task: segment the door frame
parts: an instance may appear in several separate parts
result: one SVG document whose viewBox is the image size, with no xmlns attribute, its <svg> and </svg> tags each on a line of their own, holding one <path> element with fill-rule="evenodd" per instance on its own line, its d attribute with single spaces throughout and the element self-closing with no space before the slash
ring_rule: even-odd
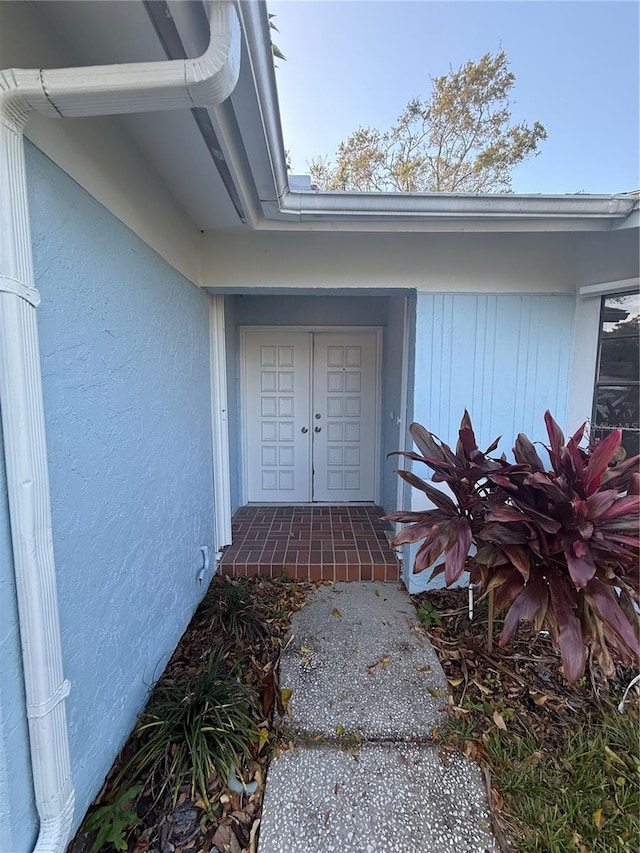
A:
<svg viewBox="0 0 640 853">
<path fill-rule="evenodd" d="M 374 437 L 374 490 L 373 503 L 379 503 L 381 486 L 380 477 L 381 421 L 383 326 L 318 326 L 296 325 L 243 325 L 238 327 L 240 332 L 240 405 L 242 489 L 241 502 L 246 505 L 248 493 L 248 473 L 246 464 L 248 445 L 248 433 L 246 427 L 247 402 L 246 397 L 247 387 L 246 364 L 246 334 L 252 332 L 298 332 L 315 334 L 324 333 L 375 333 L 376 357 L 375 374 L 376 378 L 374 403 L 376 426 Z M 323 502 L 310 502 L 321 506 Z M 313 365 L 313 355 L 311 361 L 311 373 Z"/>
<path fill-rule="evenodd" d="M 229 447 L 227 378 L 225 318 L 224 295 L 212 295 L 209 299 L 209 325 L 212 443 L 214 514 L 214 550 L 218 555 L 225 546 L 232 543 L 232 534 Z"/>
</svg>

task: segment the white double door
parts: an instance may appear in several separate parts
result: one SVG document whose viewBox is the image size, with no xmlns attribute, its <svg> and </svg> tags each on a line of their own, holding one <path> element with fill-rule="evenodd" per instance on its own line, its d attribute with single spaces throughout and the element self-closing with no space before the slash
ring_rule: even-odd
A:
<svg viewBox="0 0 640 853">
<path fill-rule="evenodd" d="M 362 331 L 312 331 L 259 330 L 244 328 L 243 333 L 243 380 L 245 467 L 247 500 L 251 502 L 340 502 L 374 500 L 377 474 L 379 370 L 379 332 L 374 329 Z"/>
</svg>

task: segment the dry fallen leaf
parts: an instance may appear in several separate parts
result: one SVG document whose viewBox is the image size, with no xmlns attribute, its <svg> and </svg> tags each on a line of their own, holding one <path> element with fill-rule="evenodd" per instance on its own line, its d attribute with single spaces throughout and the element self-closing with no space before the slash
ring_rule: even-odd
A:
<svg viewBox="0 0 640 853">
<path fill-rule="evenodd" d="M 504 809 L 505 804 L 502 795 L 492 785 L 491 790 L 491 794 L 492 802 L 494 807 L 500 810 Z"/>
<path fill-rule="evenodd" d="M 250 853 L 256 853 L 257 847 L 257 831 L 259 827 L 260 823 L 260 817 L 253 822 L 250 832 L 249 845 L 249 849 Z"/>
<path fill-rule="evenodd" d="M 493 713 L 493 718 L 494 722 L 499 729 L 506 731 L 507 727 L 503 717 L 496 709 Z"/>
<path fill-rule="evenodd" d="M 531 698 L 536 705 L 540 707 L 544 705 L 548 701 L 549 697 L 547 694 L 534 692 L 536 691 L 529 690 L 529 694 Z"/>
<path fill-rule="evenodd" d="M 479 682 L 475 679 L 473 679 L 473 683 L 485 696 L 491 695 L 492 691 L 487 687 Z"/>
<path fill-rule="evenodd" d="M 626 762 L 606 744 L 604 746 L 604 750 L 611 760 L 621 764 L 624 767 L 626 767 Z"/>
<path fill-rule="evenodd" d="M 262 751 L 269 738 L 269 730 L 266 728 L 261 728 L 259 731 L 258 754 Z"/>
<path fill-rule="evenodd" d="M 604 826 L 605 820 L 602 809 L 599 809 L 593 813 L 593 821 L 595 826 L 599 831 Z"/>
<path fill-rule="evenodd" d="M 332 615 L 337 618 L 341 618 L 342 616 L 341 612 L 336 608 L 335 607 L 332 611 Z"/>
<path fill-rule="evenodd" d="M 287 688 L 280 691 L 282 705 L 285 711 L 289 712 L 289 704 L 293 691 L 292 689 Z"/>
<path fill-rule="evenodd" d="M 586 847 L 582 841 L 582 836 L 578 832 L 574 832 L 572 839 L 572 841 L 579 853 L 590 853 L 589 849 Z"/>
</svg>

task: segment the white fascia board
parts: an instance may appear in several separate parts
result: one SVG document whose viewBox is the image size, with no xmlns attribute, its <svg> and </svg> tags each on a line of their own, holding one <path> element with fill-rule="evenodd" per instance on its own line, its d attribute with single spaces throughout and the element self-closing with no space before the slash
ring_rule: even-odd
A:
<svg viewBox="0 0 640 853">
<path fill-rule="evenodd" d="M 578 291 L 580 298 L 586 298 L 601 297 L 610 294 L 617 294 L 640 290 L 640 277 L 631 278 L 611 281 L 587 285 L 580 287 Z"/>
</svg>

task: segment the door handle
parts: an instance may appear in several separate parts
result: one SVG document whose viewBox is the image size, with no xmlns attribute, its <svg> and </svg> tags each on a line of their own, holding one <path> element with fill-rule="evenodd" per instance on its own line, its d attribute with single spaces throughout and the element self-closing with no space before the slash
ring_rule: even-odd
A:
<svg viewBox="0 0 640 853">
<path fill-rule="evenodd" d="M 302 433 L 306 433 L 308 432 L 308 428 L 306 427 L 302 427 L 301 431 Z"/>
<path fill-rule="evenodd" d="M 315 434 L 316 433 L 320 433 L 321 432 L 321 428 L 320 426 L 316 426 L 314 429 Z"/>
</svg>

